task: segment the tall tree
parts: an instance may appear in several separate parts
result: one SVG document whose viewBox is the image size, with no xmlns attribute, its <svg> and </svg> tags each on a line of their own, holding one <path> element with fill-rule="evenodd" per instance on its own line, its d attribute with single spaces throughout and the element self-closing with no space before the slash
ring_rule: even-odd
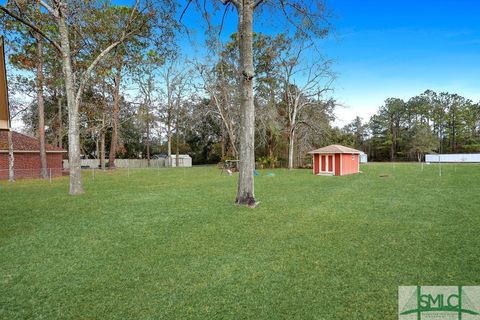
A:
<svg viewBox="0 0 480 320">
<path fill-rule="evenodd" d="M 119 38 L 104 48 L 93 58 L 87 63 L 88 66 L 79 77 L 74 76 L 74 69 L 72 65 L 73 58 L 70 40 L 71 35 L 70 31 L 71 27 L 76 32 L 76 26 L 69 25 L 70 21 L 74 21 L 72 14 L 77 10 L 96 10 L 97 8 L 85 2 L 73 3 L 61 0 L 62 1 L 40 1 L 42 8 L 48 12 L 55 22 L 58 30 L 57 37 L 59 42 L 56 41 L 53 36 L 49 36 L 40 29 L 34 17 L 24 18 L 23 15 L 31 11 L 28 4 L 24 3 L 11 9 L 4 6 L 0 6 L 0 10 L 24 24 L 47 40 L 51 45 L 57 49 L 61 57 L 65 83 L 68 113 L 69 160 L 70 172 L 70 194 L 74 195 L 83 193 L 83 189 L 81 180 L 80 159 L 80 136 L 79 109 L 83 92 L 92 72 L 99 63 L 114 49 L 128 38 L 133 35 L 141 31 L 144 26 L 144 21 L 140 20 L 140 23 L 135 23 L 141 14 L 138 8 L 140 0 L 136 0 L 135 4 L 130 10 L 130 14 L 128 19 L 123 27 Z"/>
<path fill-rule="evenodd" d="M 297 47 L 293 47 L 282 59 L 282 66 L 284 70 L 282 74 L 284 93 L 284 100 L 286 105 L 288 137 L 289 137 L 288 168 L 293 170 L 294 164 L 294 154 L 297 129 L 302 125 L 311 125 L 307 119 L 300 120 L 303 114 L 309 107 L 322 107 L 322 99 L 325 99 L 325 95 L 331 88 L 330 86 L 334 78 L 330 68 L 330 62 L 326 61 L 318 60 L 310 64 L 301 63 L 305 60 L 304 52 L 308 47 L 302 41 Z"/>
<path fill-rule="evenodd" d="M 408 145 L 408 151 L 420 162 L 425 154 L 431 152 L 435 149 L 436 145 L 435 137 L 432 134 L 429 126 L 424 124 L 420 124 L 412 128 L 414 133 Z"/>
<path fill-rule="evenodd" d="M 328 30 L 325 26 L 326 19 L 324 2 L 320 0 L 313 1 L 299 0 L 241 0 L 219 0 L 225 7 L 226 14 L 230 6 L 235 7 L 237 14 L 237 25 L 239 40 L 238 44 L 239 48 L 240 112 L 241 116 L 240 121 L 241 130 L 239 140 L 240 144 L 239 153 L 239 176 L 236 203 L 250 207 L 255 207 L 256 203 L 254 189 L 255 149 L 255 114 L 253 82 L 254 78 L 253 47 L 253 32 L 254 12 L 263 9 L 272 9 L 273 14 L 280 12 L 289 25 L 294 27 L 296 34 L 301 37 L 324 36 Z M 196 2 L 198 8 L 205 8 L 205 4 L 201 6 L 198 0 Z M 209 17 L 208 13 L 204 12 L 204 16 Z M 194 1 L 190 0 L 187 6 Z"/>
<path fill-rule="evenodd" d="M 36 93 L 37 121 L 35 125 L 37 129 L 37 135 L 39 142 L 39 150 L 41 167 L 40 170 L 40 176 L 44 179 L 48 179 L 47 168 L 47 162 L 45 142 L 45 112 L 44 89 L 44 60 L 43 37 L 39 34 L 25 29 L 21 23 L 16 20 L 6 20 L 6 29 L 15 35 L 9 35 L 12 42 L 15 42 L 14 49 L 10 57 L 10 62 L 19 69 L 30 72 L 35 72 L 36 80 L 34 87 Z M 36 20 L 39 27 L 45 30 L 45 16 L 40 9 L 40 1 L 36 0 L 35 5 L 28 9 L 24 14 L 30 16 Z M 28 86 L 30 85 L 27 76 L 20 75 L 23 79 L 23 83 Z"/>
<path fill-rule="evenodd" d="M 41 35 L 35 32 L 35 34 L 37 45 L 36 70 L 37 68 L 37 93 L 38 115 L 38 133 L 40 152 L 40 156 L 41 170 L 40 174 L 43 179 L 48 179 L 47 166 L 46 144 L 45 137 L 45 107 L 43 89 L 44 84 L 43 69 L 43 39 Z M 36 11 L 38 18 L 36 19 L 40 22 L 41 10 L 40 0 L 36 0 Z"/>
</svg>

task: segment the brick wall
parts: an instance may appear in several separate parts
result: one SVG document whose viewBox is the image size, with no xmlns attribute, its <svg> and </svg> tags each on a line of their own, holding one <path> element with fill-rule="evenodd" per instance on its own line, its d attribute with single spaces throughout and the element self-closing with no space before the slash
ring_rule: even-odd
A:
<svg viewBox="0 0 480 320">
<path fill-rule="evenodd" d="M 14 157 L 14 165 L 15 177 L 16 179 L 23 178 L 39 178 L 41 165 L 40 162 L 40 157 L 39 153 L 25 153 L 15 152 Z M 62 153 L 47 153 L 47 166 L 51 171 L 52 177 L 62 176 Z M 8 153 L 0 153 L 0 179 L 8 179 L 8 170 L 9 168 Z"/>
</svg>

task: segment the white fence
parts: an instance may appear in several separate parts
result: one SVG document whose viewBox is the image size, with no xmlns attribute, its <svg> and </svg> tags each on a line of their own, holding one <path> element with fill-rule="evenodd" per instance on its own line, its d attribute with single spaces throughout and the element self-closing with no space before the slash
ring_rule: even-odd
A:
<svg viewBox="0 0 480 320">
<path fill-rule="evenodd" d="M 40 168 L 32 169 L 28 169 L 14 168 L 14 179 L 37 179 L 42 178 L 41 171 L 40 173 Z M 63 170 L 62 168 L 47 168 L 47 178 L 51 181 L 52 178 L 58 177 L 62 176 Z M 0 180 L 5 180 L 9 179 L 9 169 L 0 169 Z"/>
<path fill-rule="evenodd" d="M 148 161 L 145 159 L 115 159 L 115 166 L 118 168 L 148 168 Z M 81 166 L 83 167 L 98 168 L 100 164 L 100 159 L 81 159 Z M 150 167 L 165 167 L 165 159 L 150 159 Z M 63 160 L 63 166 L 65 169 L 69 169 L 69 164 L 68 160 Z M 106 159 L 104 163 L 108 163 L 108 159 Z"/>
<path fill-rule="evenodd" d="M 425 162 L 428 163 L 480 163 L 480 154 L 430 154 L 425 156 Z"/>
<path fill-rule="evenodd" d="M 118 168 L 145 168 L 149 167 L 147 159 L 115 159 L 115 166 Z M 172 156 L 170 162 L 168 157 L 160 159 L 150 159 L 150 167 L 156 168 L 161 167 L 176 167 L 176 157 Z M 100 159 L 81 159 L 81 166 L 85 167 L 94 168 L 98 168 L 100 164 Z M 179 167 L 192 167 L 192 160 L 190 156 L 186 155 L 179 155 Z M 63 160 L 63 168 L 68 169 L 69 165 L 68 160 Z M 105 163 L 108 163 L 108 159 L 105 159 Z"/>
</svg>

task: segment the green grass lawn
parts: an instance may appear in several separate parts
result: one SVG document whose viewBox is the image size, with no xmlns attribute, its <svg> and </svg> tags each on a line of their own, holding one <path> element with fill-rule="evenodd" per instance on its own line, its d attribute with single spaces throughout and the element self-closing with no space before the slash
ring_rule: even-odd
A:
<svg viewBox="0 0 480 320">
<path fill-rule="evenodd" d="M 341 177 L 316 177 L 308 170 L 273 170 L 275 177 L 265 176 L 266 170 L 256 179 L 256 195 L 261 204 L 254 210 L 234 206 L 237 178 L 221 175 L 218 169 L 211 167 L 184 169 L 151 169 L 97 173 L 94 180 L 90 171 L 84 171 L 85 195 L 74 197 L 67 195 L 68 179 L 64 177 L 49 182 L 37 181 L 0 182 L 0 319 L 378 319 L 397 319 L 397 291 L 399 285 L 480 285 L 480 165 L 442 165 L 442 177 L 438 176 L 438 166 L 430 165 L 421 170 L 418 164 L 369 164 L 361 167 L 363 174 Z"/>
</svg>

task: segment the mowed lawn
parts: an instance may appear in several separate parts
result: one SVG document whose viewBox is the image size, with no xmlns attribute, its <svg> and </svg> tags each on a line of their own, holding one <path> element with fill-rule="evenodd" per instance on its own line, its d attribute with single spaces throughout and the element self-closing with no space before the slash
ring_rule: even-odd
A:
<svg viewBox="0 0 480 320">
<path fill-rule="evenodd" d="M 51 183 L 40 181 L 19 181 L 14 184 L 0 182 L 0 319 L 397 319 L 397 291 L 399 285 L 480 285 L 480 165 L 443 165 L 440 178 L 437 165 L 425 166 L 423 172 L 418 164 L 363 164 L 363 174 L 341 177 L 316 177 L 308 170 L 262 170 L 256 180 L 256 195 L 261 204 L 254 210 L 234 206 L 237 176 L 229 177 L 212 167 L 181 169 L 150 169 L 96 173 L 94 181 L 91 171 L 84 171 L 85 195 L 68 196 L 68 178 L 55 179 Z"/>
</svg>

